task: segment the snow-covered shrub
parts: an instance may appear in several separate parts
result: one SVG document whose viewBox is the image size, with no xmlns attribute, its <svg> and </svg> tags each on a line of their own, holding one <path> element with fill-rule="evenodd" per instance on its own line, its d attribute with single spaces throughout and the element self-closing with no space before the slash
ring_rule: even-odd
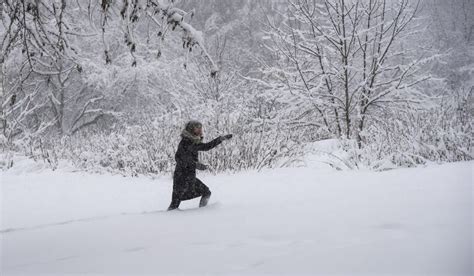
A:
<svg viewBox="0 0 474 276">
<path fill-rule="evenodd" d="M 61 153 L 61 158 L 72 161 L 74 165 L 85 170 L 96 171 L 106 171 L 122 173 L 126 175 L 135 176 L 139 174 L 153 174 L 169 172 L 171 168 L 171 161 L 175 144 L 170 138 L 177 134 L 177 129 L 154 126 L 150 124 L 138 126 L 127 126 L 111 132 L 102 131 L 86 132 L 65 139 L 57 148 Z"/>
<path fill-rule="evenodd" d="M 474 98 L 471 92 L 458 97 L 442 98 L 437 105 L 433 105 L 429 108 L 405 110 L 393 110 L 383 115 L 366 129 L 361 135 L 363 139 L 363 145 L 359 148 L 356 144 L 348 142 L 344 143 L 344 150 L 348 153 L 347 162 L 377 170 L 383 170 L 398 167 L 411 167 L 430 162 L 448 162 L 472 160 L 474 156 L 472 134 L 474 119 L 469 114 L 473 113 L 472 105 Z"/>
<path fill-rule="evenodd" d="M 89 171 L 98 172 L 106 171 L 130 176 L 164 174 L 173 172 L 175 164 L 174 155 L 180 140 L 180 134 L 186 120 L 179 120 L 179 122 L 170 119 L 157 122 L 144 122 L 140 125 L 130 126 L 125 126 L 112 130 L 104 130 L 84 131 L 72 136 L 42 138 L 41 140 L 30 141 L 20 147 L 25 149 L 24 154 L 52 168 L 57 168 L 60 162 L 71 162 L 75 167 Z M 260 169 L 266 167 L 288 166 L 299 160 L 302 155 L 301 146 L 297 136 L 289 131 L 282 131 L 261 123 L 243 123 L 242 118 L 238 118 L 234 121 L 229 118 L 220 118 L 217 122 L 214 117 L 203 120 L 205 132 L 205 142 L 230 132 L 234 135 L 233 139 L 224 142 L 215 150 L 200 153 L 200 160 L 210 166 L 212 172 L 216 172 L 229 170 L 234 171 L 246 169 Z"/>
<path fill-rule="evenodd" d="M 299 161 L 303 154 L 302 149 L 302 144 L 297 134 L 291 132 L 262 122 L 255 122 L 247 123 L 243 120 L 240 120 L 235 123 L 228 124 L 229 128 L 224 128 L 223 133 L 233 133 L 234 137 L 230 140 L 223 143 L 218 150 L 212 151 L 201 154 L 201 159 L 217 171 L 230 170 L 257 169 L 288 166 Z M 221 124 L 225 125 L 229 122 L 222 120 Z M 217 136 L 217 133 L 211 137 Z M 219 129 L 218 127 L 213 129 Z"/>
<path fill-rule="evenodd" d="M 360 148 L 355 139 L 332 139 L 329 147 L 323 142 L 316 142 L 317 149 L 311 153 L 318 155 L 318 161 L 326 163 L 337 169 L 346 169 L 367 168 L 375 170 L 385 170 L 400 167 L 411 167 L 432 162 L 450 162 L 472 160 L 474 156 L 473 149 L 473 109 L 474 95 L 469 90 L 463 90 L 465 92 L 440 98 L 426 107 L 421 106 L 400 110 L 388 110 L 384 113 L 380 114 L 379 118 L 374 118 L 374 123 L 370 124 L 361 135 L 363 143 Z"/>
</svg>

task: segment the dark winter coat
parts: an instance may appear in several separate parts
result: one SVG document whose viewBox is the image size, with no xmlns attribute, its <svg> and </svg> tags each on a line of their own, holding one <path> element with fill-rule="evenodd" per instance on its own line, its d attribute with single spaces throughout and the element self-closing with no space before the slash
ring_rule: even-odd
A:
<svg viewBox="0 0 474 276">
<path fill-rule="evenodd" d="M 207 143 L 198 143 L 187 137 L 183 137 L 178 146 L 176 154 L 175 153 L 176 166 L 173 177 L 173 196 L 181 200 L 188 200 L 202 195 L 202 189 L 208 187 L 201 187 L 202 182 L 198 181 L 196 178 L 196 169 L 203 169 L 201 164 L 198 160 L 198 151 L 207 151 L 217 146 L 222 142 L 220 137 L 217 138 Z"/>
</svg>

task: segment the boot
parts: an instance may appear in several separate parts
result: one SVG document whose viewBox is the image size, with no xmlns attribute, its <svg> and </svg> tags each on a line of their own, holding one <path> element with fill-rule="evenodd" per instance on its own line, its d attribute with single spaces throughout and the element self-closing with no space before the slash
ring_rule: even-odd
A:
<svg viewBox="0 0 474 276">
<path fill-rule="evenodd" d="M 202 196 L 199 204 L 199 207 L 204 207 L 208 204 L 210 197 L 210 195 L 205 195 L 207 196 Z"/>
<path fill-rule="evenodd" d="M 172 200 L 172 201 L 170 205 L 167 210 L 169 211 L 174 210 L 178 208 L 181 202 L 180 200 Z"/>
</svg>

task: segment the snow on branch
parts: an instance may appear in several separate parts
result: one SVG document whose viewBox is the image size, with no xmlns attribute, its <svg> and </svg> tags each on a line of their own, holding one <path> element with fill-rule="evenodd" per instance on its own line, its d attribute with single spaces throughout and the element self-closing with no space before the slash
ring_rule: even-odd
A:
<svg viewBox="0 0 474 276">
<path fill-rule="evenodd" d="M 152 12 L 147 10 L 147 14 L 158 27 L 165 28 L 164 30 L 159 32 L 159 36 L 164 37 L 169 28 L 173 31 L 181 31 L 182 33 L 183 48 L 191 52 L 194 46 L 198 46 L 201 50 L 208 63 L 209 63 L 212 77 L 216 75 L 219 69 L 205 47 L 204 40 L 202 32 L 197 30 L 190 24 L 185 21 L 186 16 L 193 17 L 194 12 L 188 13 L 180 9 L 173 6 L 173 3 L 165 3 L 166 1 L 148 1 L 147 6 L 153 8 Z M 162 24 L 153 16 L 158 14 L 161 18 L 166 20 L 165 24 Z"/>
</svg>

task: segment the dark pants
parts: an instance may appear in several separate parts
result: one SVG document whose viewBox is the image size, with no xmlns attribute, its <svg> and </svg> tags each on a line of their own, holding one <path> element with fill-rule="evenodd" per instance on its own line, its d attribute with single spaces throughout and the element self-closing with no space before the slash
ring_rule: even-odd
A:
<svg viewBox="0 0 474 276">
<path fill-rule="evenodd" d="M 192 199 L 197 197 L 201 197 L 200 205 L 198 206 L 202 207 L 206 205 L 211 195 L 211 191 L 209 189 L 202 181 L 195 177 L 192 181 L 185 181 L 189 183 L 185 183 L 176 179 L 174 181 L 172 199 L 171 203 L 168 210 L 172 210 L 178 208 L 182 200 L 187 200 Z"/>
</svg>

